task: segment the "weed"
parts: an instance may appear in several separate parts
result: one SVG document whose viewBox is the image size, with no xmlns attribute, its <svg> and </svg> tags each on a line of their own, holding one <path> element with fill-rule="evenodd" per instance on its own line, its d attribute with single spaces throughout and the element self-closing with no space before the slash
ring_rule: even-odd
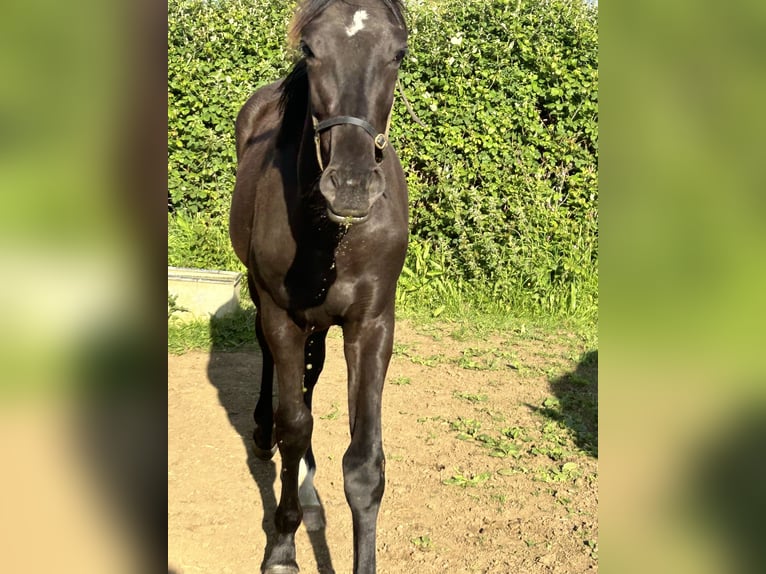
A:
<svg viewBox="0 0 766 574">
<path fill-rule="evenodd" d="M 458 438 L 462 440 L 468 440 L 474 437 L 481 427 L 481 422 L 471 419 L 467 419 L 459 416 L 458 419 L 449 423 L 451 430 L 458 432 Z"/>
<path fill-rule="evenodd" d="M 486 407 L 484 407 L 477 410 L 477 412 L 484 414 L 494 422 L 503 422 L 506 420 L 506 416 L 500 412 L 494 411 Z"/>
<path fill-rule="evenodd" d="M 517 361 L 513 353 L 506 351 L 502 351 L 498 348 L 482 349 L 469 347 L 461 351 L 461 356 L 453 360 L 459 367 L 469 370 L 479 370 L 483 371 L 498 370 L 502 370 L 506 368 L 512 368 L 518 370 Z"/>
<path fill-rule="evenodd" d="M 558 467 L 543 468 L 538 470 L 537 479 L 547 483 L 556 482 L 563 482 L 572 481 L 582 475 L 576 462 L 568 462 Z"/>
<path fill-rule="evenodd" d="M 481 427 L 481 423 L 475 420 L 458 417 L 458 419 L 450 422 L 450 429 L 457 432 L 456 438 L 460 440 L 474 440 L 489 451 L 490 456 L 498 458 L 505 458 L 511 456 L 515 458 L 521 457 L 522 453 L 518 445 L 506 439 L 503 434 L 499 437 L 484 433 L 480 433 Z"/>
<path fill-rule="evenodd" d="M 451 485 L 458 486 L 463 488 L 480 486 L 487 481 L 491 477 L 491 473 L 487 472 L 471 476 L 466 476 L 457 468 L 458 473 L 449 478 L 441 482 L 446 485 Z"/>
<path fill-rule="evenodd" d="M 508 501 L 508 495 L 495 493 L 490 495 L 491 500 L 497 503 L 496 512 L 501 513 L 506 505 Z"/>
<path fill-rule="evenodd" d="M 445 358 L 444 354 L 440 353 L 439 354 L 431 355 L 427 357 L 416 355 L 407 355 L 407 357 L 414 364 L 426 366 L 433 367 L 444 362 Z"/>
<path fill-rule="evenodd" d="M 173 314 L 177 312 L 182 312 L 189 310 L 183 307 L 182 307 L 177 304 L 177 296 L 170 293 L 168 293 L 168 319 L 170 319 Z"/>
<path fill-rule="evenodd" d="M 510 456 L 518 457 L 522 455 L 519 448 L 516 444 L 501 438 L 497 438 L 486 434 L 480 434 L 474 438 L 490 451 L 490 456 L 498 458 L 504 458 Z"/>
<path fill-rule="evenodd" d="M 450 332 L 449 335 L 452 339 L 459 342 L 463 342 L 469 340 L 473 335 L 470 329 L 467 325 L 463 324 L 456 329 Z"/>
<path fill-rule="evenodd" d="M 392 352 L 393 356 L 397 357 L 408 356 L 409 352 L 410 352 L 411 346 L 407 344 L 403 343 L 394 343 Z"/>
<path fill-rule="evenodd" d="M 557 408 L 561 405 L 558 399 L 553 397 L 547 397 L 543 402 L 543 407 L 551 409 Z"/>
<path fill-rule="evenodd" d="M 432 422 L 437 422 L 442 420 L 442 417 L 439 415 L 434 415 L 436 416 L 432 416 L 420 417 L 415 420 L 419 423 L 423 423 L 431 421 Z"/>
<path fill-rule="evenodd" d="M 397 377 L 391 381 L 391 384 L 399 386 L 407 385 L 411 385 L 411 381 L 410 377 L 403 376 L 399 376 Z"/>
<path fill-rule="evenodd" d="M 338 419 L 340 414 L 339 407 L 337 402 L 333 402 L 331 406 L 331 410 L 327 414 L 320 416 L 320 419 L 325 420 L 334 420 Z"/>
<path fill-rule="evenodd" d="M 471 393 L 454 391 L 453 393 L 453 397 L 464 400 L 470 403 L 475 403 L 484 402 L 488 401 L 488 395 L 483 393 L 475 394 Z"/>
<path fill-rule="evenodd" d="M 514 440 L 520 440 L 524 442 L 531 441 L 525 428 L 517 426 L 513 427 L 507 427 L 502 429 L 501 432 L 503 435 Z"/>
<path fill-rule="evenodd" d="M 396 357 L 403 357 L 409 359 L 412 363 L 431 367 L 444 362 L 444 355 L 442 354 L 433 355 L 426 357 L 418 354 L 414 351 L 413 346 L 406 344 L 398 343 L 394 345 L 392 354 Z"/>
<path fill-rule="evenodd" d="M 420 536 L 414 537 L 410 539 L 411 543 L 417 548 L 422 551 L 430 550 L 433 546 L 433 542 L 429 535 L 425 534 Z"/>
</svg>

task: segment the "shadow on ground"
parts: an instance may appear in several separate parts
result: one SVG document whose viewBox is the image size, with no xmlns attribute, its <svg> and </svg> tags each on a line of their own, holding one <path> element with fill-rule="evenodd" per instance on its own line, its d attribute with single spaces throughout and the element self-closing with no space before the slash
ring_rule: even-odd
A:
<svg viewBox="0 0 766 574">
<path fill-rule="evenodd" d="M 163 390 L 163 357 L 156 352 L 159 348 L 147 334 L 145 326 L 126 321 L 116 326 L 109 325 L 92 333 L 79 347 L 75 360 L 79 384 L 76 388 L 74 436 L 77 440 L 83 460 L 97 482 L 96 499 L 105 502 L 110 513 L 117 523 L 128 528 L 135 545 L 133 549 L 137 567 L 144 571 L 152 571 L 162 567 L 166 552 L 162 524 L 167 490 L 162 475 L 166 474 L 167 456 L 163 438 L 167 431 L 167 413 Z"/>
<path fill-rule="evenodd" d="M 281 486 L 275 483 L 277 475 L 276 459 L 263 461 L 254 456 L 252 435 L 254 427 L 253 412 L 260 393 L 261 363 L 261 352 L 255 339 L 254 310 L 239 310 L 224 318 L 211 318 L 210 326 L 212 342 L 208 367 L 208 380 L 217 389 L 219 401 L 226 411 L 230 423 L 242 439 L 247 455 L 247 465 L 260 493 L 263 511 L 262 526 L 267 542 L 263 555 L 262 567 L 276 541 L 274 516 L 277 506 L 274 489 Z M 315 531 L 308 531 L 319 574 L 334 574 L 331 557 L 327 543 L 325 527 Z M 279 391 L 275 384 L 275 394 Z"/>
<path fill-rule="evenodd" d="M 707 446 L 698 453 L 690 470 L 690 487 L 687 500 L 688 517 L 696 523 L 701 517 L 707 524 L 707 529 L 711 534 L 709 543 L 725 545 L 728 549 L 727 558 L 730 562 L 730 571 L 739 574 L 763 572 L 766 561 L 763 521 L 766 514 L 766 458 L 763 453 L 766 442 L 766 409 L 762 404 L 755 403 L 742 407 L 731 425 L 716 429 Z"/>
<path fill-rule="evenodd" d="M 550 388 L 556 399 L 546 399 L 542 407 L 530 407 L 534 410 L 547 417 L 564 425 L 572 431 L 576 445 L 585 452 L 594 458 L 598 458 L 598 350 L 592 350 L 583 354 L 575 370 L 555 379 L 550 382 Z"/>
</svg>

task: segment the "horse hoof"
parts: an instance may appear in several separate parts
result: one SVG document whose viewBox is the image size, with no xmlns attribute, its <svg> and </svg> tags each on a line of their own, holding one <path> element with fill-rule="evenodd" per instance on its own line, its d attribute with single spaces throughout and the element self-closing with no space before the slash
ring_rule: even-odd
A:
<svg viewBox="0 0 766 574">
<path fill-rule="evenodd" d="M 289 565 L 274 565 L 268 567 L 262 571 L 262 574 L 299 574 L 299 569 L 297 566 Z"/>
<path fill-rule="evenodd" d="M 324 514 L 322 507 L 317 505 L 313 505 L 309 506 L 303 506 L 303 516 L 302 520 L 307 531 L 312 532 L 318 531 L 324 529 L 326 525 Z"/>
</svg>

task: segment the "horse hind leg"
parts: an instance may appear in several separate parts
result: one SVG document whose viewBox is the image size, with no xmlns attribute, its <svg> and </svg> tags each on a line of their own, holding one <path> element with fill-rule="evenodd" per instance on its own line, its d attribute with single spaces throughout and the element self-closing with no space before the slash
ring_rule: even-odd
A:
<svg viewBox="0 0 766 574">
<path fill-rule="evenodd" d="M 299 498 L 303 512 L 303 522 L 308 532 L 318 531 L 325 528 L 326 522 L 322 505 L 315 488 L 313 480 L 316 472 L 316 463 L 311 444 L 309 444 L 307 451 L 302 460 L 299 471 Z M 312 407 L 313 392 L 324 365 L 325 357 L 325 340 L 327 331 L 311 334 L 305 345 L 304 403 L 310 411 Z"/>
<path fill-rule="evenodd" d="M 259 397 L 253 415 L 255 425 L 253 433 L 253 453 L 259 460 L 269 461 L 277 451 L 276 436 L 274 425 L 273 394 L 274 374 L 274 365 L 273 358 L 263 332 L 260 311 L 256 316 L 256 334 L 262 353 L 262 373 Z M 251 280 L 251 293 L 255 293 Z"/>
<path fill-rule="evenodd" d="M 299 498 L 303 514 L 303 523 L 307 531 L 312 532 L 324 529 L 326 524 L 322 505 L 314 485 L 314 478 L 316 470 L 316 465 L 313 454 L 310 446 L 307 453 L 301 461 L 299 469 Z"/>
</svg>

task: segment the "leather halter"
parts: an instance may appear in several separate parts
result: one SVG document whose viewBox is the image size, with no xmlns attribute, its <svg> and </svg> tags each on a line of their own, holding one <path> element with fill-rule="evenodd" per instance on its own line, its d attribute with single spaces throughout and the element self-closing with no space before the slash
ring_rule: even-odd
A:
<svg viewBox="0 0 766 574">
<path fill-rule="evenodd" d="M 365 130 L 373 139 L 376 148 L 382 152 L 388 145 L 388 139 L 387 135 L 389 130 L 393 106 L 389 114 L 385 133 L 378 132 L 376 128 L 366 120 L 352 116 L 336 116 L 319 122 L 316 117 L 312 114 L 312 119 L 314 130 L 314 137 L 317 161 L 321 171 L 325 171 L 322 159 L 320 136 L 322 132 L 334 126 L 344 124 L 355 125 Z"/>
</svg>

